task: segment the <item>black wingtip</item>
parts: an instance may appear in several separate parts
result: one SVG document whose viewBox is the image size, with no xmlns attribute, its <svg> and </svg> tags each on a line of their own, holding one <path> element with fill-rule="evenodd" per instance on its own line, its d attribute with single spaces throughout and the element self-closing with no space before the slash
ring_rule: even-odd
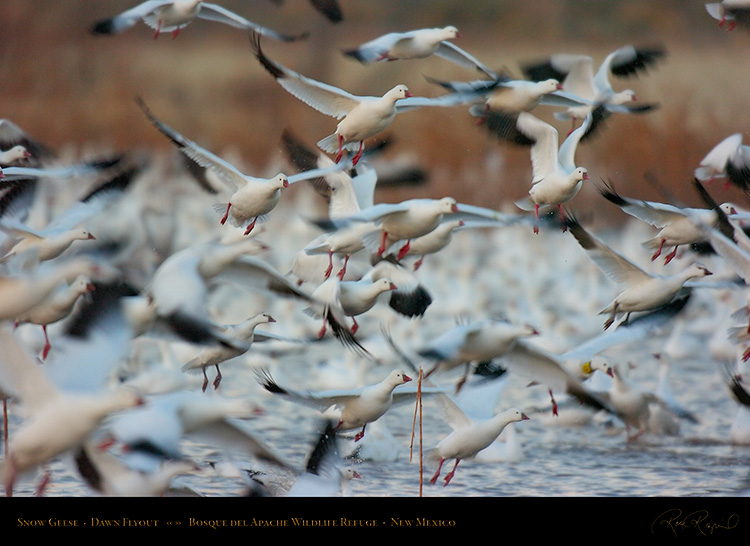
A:
<svg viewBox="0 0 750 546">
<path fill-rule="evenodd" d="M 576 239 L 584 250 L 590 250 L 596 248 L 596 244 L 593 238 L 582 226 L 579 221 L 573 213 L 566 210 L 564 216 L 564 220 L 562 220 L 563 225 Z"/>
<path fill-rule="evenodd" d="M 623 207 L 628 205 L 627 201 L 618 194 L 615 190 L 613 185 L 611 181 L 608 182 L 602 181 L 604 187 L 597 186 L 598 190 L 604 198 L 616 205 L 620 207 Z"/>
<path fill-rule="evenodd" d="M 266 57 L 261 48 L 261 36 L 257 33 L 250 33 L 250 40 L 256 57 L 261 64 L 274 78 L 278 79 L 284 76 L 284 72 L 272 61 Z"/>
<path fill-rule="evenodd" d="M 429 292 L 423 286 L 417 286 L 412 292 L 406 293 L 402 293 L 398 291 L 393 291 L 389 300 L 389 306 L 400 314 L 409 317 L 420 317 L 424 315 L 427 309 L 431 304 L 433 300 Z"/>
<path fill-rule="evenodd" d="M 372 358 L 372 356 L 366 348 L 362 346 L 352 333 L 351 330 L 344 325 L 338 323 L 331 310 L 328 308 L 326 316 L 327 323 L 330 325 L 335 337 L 346 347 L 352 350 L 359 355 L 368 358 Z"/>
<path fill-rule="evenodd" d="M 278 385 L 272 377 L 267 369 L 264 369 L 256 371 L 256 377 L 259 383 L 263 388 L 269 392 L 276 394 L 289 394 Z"/>
<path fill-rule="evenodd" d="M 366 60 L 362 55 L 358 49 L 352 49 L 350 50 L 342 50 L 342 54 L 346 56 L 350 57 L 358 61 L 363 64 L 366 63 Z"/>
<path fill-rule="evenodd" d="M 337 0 L 310 0 L 313 7 L 327 19 L 332 23 L 337 24 L 343 21 L 344 18 L 342 10 Z"/>
<path fill-rule="evenodd" d="M 502 140 L 524 147 L 528 147 L 535 144 L 535 140 L 527 136 L 517 129 L 518 114 L 515 112 L 511 112 L 499 110 L 493 110 L 488 112 L 483 116 L 484 124 L 487 130 Z"/>
<path fill-rule="evenodd" d="M 338 458 L 339 454 L 336 437 L 336 427 L 333 421 L 326 419 L 324 429 L 320 434 L 314 447 L 308 458 L 306 465 L 306 471 L 312 474 L 318 475 L 321 468 L 327 459 L 334 458 Z"/>
<path fill-rule="evenodd" d="M 108 19 L 96 23 L 92 26 L 90 30 L 92 35 L 109 35 L 114 34 L 114 25 L 112 19 Z"/>
</svg>

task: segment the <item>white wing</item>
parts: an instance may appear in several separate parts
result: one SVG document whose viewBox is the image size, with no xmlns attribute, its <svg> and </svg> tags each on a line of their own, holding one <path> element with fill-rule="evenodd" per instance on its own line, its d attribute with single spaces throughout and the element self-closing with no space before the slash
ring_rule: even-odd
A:
<svg viewBox="0 0 750 546">
<path fill-rule="evenodd" d="M 340 119 L 345 116 L 364 99 L 373 97 L 359 97 L 335 87 L 301 75 L 271 60 L 264 55 L 257 41 L 255 45 L 256 56 L 261 63 L 276 79 L 281 86 L 300 100 L 324 114 Z"/>
</svg>

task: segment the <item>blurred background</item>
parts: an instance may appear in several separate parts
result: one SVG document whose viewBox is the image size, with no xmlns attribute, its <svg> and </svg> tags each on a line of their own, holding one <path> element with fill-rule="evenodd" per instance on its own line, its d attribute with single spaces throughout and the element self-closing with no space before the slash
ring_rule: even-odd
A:
<svg viewBox="0 0 750 546">
<path fill-rule="evenodd" d="M 645 115 L 612 117 L 603 132 L 577 151 L 578 164 L 588 167 L 592 181 L 611 180 L 622 195 L 694 205 L 701 203 L 689 184 L 698 163 L 713 146 L 730 134 L 749 129 L 750 33 L 740 28 L 727 33 L 705 11 L 704 2 L 693 0 L 538 0 L 527 2 L 492 0 L 340 0 L 345 19 L 335 25 L 316 11 L 308 0 L 220 0 L 221 5 L 257 23 L 288 33 L 310 32 L 306 40 L 287 44 L 265 39 L 262 46 L 269 57 L 302 74 L 361 95 L 380 95 L 397 83 L 406 83 L 415 95 L 436 96 L 443 92 L 423 77 L 469 81 L 478 75 L 438 58 L 363 66 L 340 52 L 388 32 L 455 24 L 463 35 L 456 43 L 489 66 L 521 77 L 519 65 L 560 52 L 589 54 L 597 66 L 610 51 L 627 44 L 664 47 L 668 55 L 644 76 L 613 83 L 618 88 L 632 87 L 643 102 L 659 103 L 659 109 Z M 274 174 L 285 157 L 280 135 L 286 128 L 311 146 L 335 129 L 336 121 L 311 109 L 282 89 L 254 58 L 245 32 L 203 19 L 192 23 L 173 40 L 167 33 L 154 40 L 152 30 L 141 23 L 120 36 L 92 36 L 91 24 L 135 6 L 134 0 L 4 0 L 0 4 L 0 118 L 10 119 L 36 138 L 71 157 L 83 158 L 113 151 L 145 151 L 151 154 L 174 154 L 174 146 L 152 127 L 133 100 L 140 93 L 158 117 L 185 135 L 218 154 L 238 160 L 249 175 Z M 383 136 L 395 139 L 385 159 L 414 163 L 428 173 L 425 186 L 380 190 L 379 201 L 451 195 L 462 201 L 499 208 L 525 195 L 530 185 L 531 169 L 528 149 L 508 146 L 478 127 L 466 108 L 418 110 L 400 115 Z M 625 219 L 588 184 L 570 206 L 603 219 Z M 743 205 L 747 199 L 716 183 L 711 190 L 719 202 L 732 199 Z M 548 106 L 534 112 L 557 126 L 562 138 L 568 130 L 567 122 L 556 122 Z"/>
</svg>

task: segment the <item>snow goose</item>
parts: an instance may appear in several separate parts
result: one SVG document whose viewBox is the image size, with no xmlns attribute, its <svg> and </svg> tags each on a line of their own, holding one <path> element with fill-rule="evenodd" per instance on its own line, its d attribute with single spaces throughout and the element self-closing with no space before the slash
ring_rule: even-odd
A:
<svg viewBox="0 0 750 546">
<path fill-rule="evenodd" d="M 542 385 L 547 388 L 552 405 L 552 416 L 558 416 L 558 406 L 555 397 L 555 393 L 562 393 L 577 399 L 579 403 L 598 411 L 603 410 L 614 414 L 613 408 L 594 391 L 585 385 L 583 376 L 592 373 L 588 368 L 595 362 L 601 360 L 590 357 L 584 365 L 578 368 L 571 368 L 571 360 L 567 355 L 550 353 L 520 338 L 511 349 L 501 356 L 499 364 L 514 374 L 527 380 L 530 386 Z"/>
<path fill-rule="evenodd" d="M 6 150 L 0 151 L 0 167 L 8 167 L 15 163 L 28 158 L 31 157 L 31 152 L 28 151 L 25 146 L 19 144 Z"/>
<path fill-rule="evenodd" d="M 37 198 L 33 182 L 26 181 L 17 182 L 19 191 L 5 195 L 10 201 L 0 223 L 0 229 L 8 235 L 8 239 L 4 242 L 4 246 L 13 245 L 6 252 L 5 257 L 34 249 L 40 261 L 52 260 L 62 254 L 76 241 L 96 240 L 96 238 L 85 225 L 121 199 L 141 170 L 137 165 L 120 169 L 112 176 L 56 215 L 41 229 L 32 229 L 23 220 L 29 213 L 29 208 L 33 206 Z"/>
<path fill-rule="evenodd" d="M 245 227 L 245 235 L 250 233 L 258 221 L 264 221 L 266 217 L 277 205 L 281 196 L 281 190 L 299 181 L 321 176 L 324 173 L 342 169 L 345 165 L 331 167 L 327 169 L 309 171 L 290 176 L 280 173 L 269 179 L 257 178 L 243 174 L 236 167 L 181 135 L 155 117 L 140 96 L 136 101 L 151 122 L 179 148 L 181 152 L 202 167 L 209 169 L 219 176 L 224 182 L 234 188 L 227 204 L 220 207 L 225 212 L 220 224 L 224 224 L 230 216 L 237 227 Z"/>
<path fill-rule="evenodd" d="M 26 323 L 41 325 L 45 342 L 41 357 L 42 361 L 46 359 L 51 347 L 47 331 L 48 325 L 55 323 L 69 316 L 80 297 L 91 292 L 95 289 L 94 285 L 88 277 L 81 275 L 74 280 L 70 285 L 62 286 L 57 290 L 49 295 L 46 299 L 14 319 L 16 326 Z"/>
<path fill-rule="evenodd" d="M 612 380 L 609 390 L 599 394 L 605 397 L 616 411 L 618 416 L 626 426 L 627 440 L 634 441 L 647 432 L 658 434 L 666 434 L 675 435 L 679 430 L 679 424 L 678 415 L 671 410 L 668 405 L 655 394 L 642 389 L 633 381 L 624 375 L 618 365 L 612 365 L 606 360 L 591 364 L 597 369 L 610 376 Z"/>
<path fill-rule="evenodd" d="M 144 464 L 129 465 L 126 460 L 122 461 L 109 452 L 101 449 L 91 441 L 84 441 L 74 456 L 75 465 L 79 474 L 93 491 L 102 496 L 115 497 L 160 497 L 164 495 L 173 479 L 177 476 L 197 471 L 198 467 L 193 462 L 186 459 L 163 459 L 154 457 L 153 467 L 148 469 L 139 468 Z"/>
<path fill-rule="evenodd" d="M 42 178 L 58 179 L 79 178 L 93 176 L 97 176 L 117 166 L 123 160 L 122 156 L 109 157 L 109 158 L 93 160 L 86 162 L 55 166 L 12 166 L 0 168 L 0 178 L 5 182 L 16 180 L 24 180 Z"/>
<path fill-rule="evenodd" d="M 407 98 L 412 96 L 407 87 L 401 84 L 394 87 L 381 97 L 363 97 L 357 96 L 330 85 L 319 82 L 301 75 L 271 60 L 264 55 L 258 42 L 254 43 L 256 56 L 260 62 L 284 89 L 322 113 L 342 120 L 338 125 L 335 133 L 318 142 L 319 147 L 328 153 L 338 153 L 334 162 L 339 163 L 345 150 L 358 151 L 352 159 L 352 164 L 356 165 L 362 154 L 364 147 L 364 140 L 381 132 L 391 124 L 397 113 L 397 101 Z"/>
<path fill-rule="evenodd" d="M 511 350 L 519 339 L 523 337 L 538 335 L 537 329 L 528 324 L 517 324 L 502 320 L 490 319 L 468 324 L 460 324 L 443 332 L 435 337 L 417 351 L 419 355 L 435 362 L 434 366 L 424 375 L 429 378 L 436 371 L 446 371 L 462 365 L 466 365 L 466 372 L 459 386 L 467 379 L 472 365 L 483 362 L 487 362 L 501 356 Z"/>
<path fill-rule="evenodd" d="M 473 421 L 483 421 L 492 418 L 506 384 L 507 374 L 505 369 L 488 363 L 482 363 L 477 366 L 461 391 L 452 395 L 447 393 L 430 378 L 423 377 L 423 388 L 431 389 L 431 393 L 438 398 L 438 404 L 444 418 L 454 429 L 460 428 Z M 523 459 L 523 451 L 519 438 L 510 422 L 489 445 L 478 452 L 474 459 L 481 462 L 517 461 Z M 385 325 L 381 330 L 386 341 L 403 363 L 416 374 L 422 373 L 420 369 L 411 357 L 406 354 L 395 342 Z"/>
<path fill-rule="evenodd" d="M 178 459 L 183 458 L 183 447 L 186 440 L 193 444 L 206 445 L 223 452 L 226 457 L 247 456 L 278 469 L 290 468 L 280 455 L 271 448 L 246 426 L 246 422 L 258 416 L 258 407 L 246 398 L 232 398 L 216 395 L 209 396 L 197 391 L 180 390 L 170 393 L 148 397 L 146 404 L 129 412 L 117 415 L 108 421 L 99 438 L 99 447 L 103 448 L 119 444 L 128 452 L 138 451 L 160 455 L 167 458 Z"/>
<path fill-rule="evenodd" d="M 364 64 L 370 64 L 376 62 L 426 58 L 433 54 L 462 66 L 480 71 L 490 77 L 495 77 L 495 73 L 465 51 L 449 41 L 461 37 L 458 29 L 452 25 L 442 28 L 430 28 L 401 32 L 394 32 L 386 34 L 360 45 L 356 48 L 344 51 L 344 54 L 353 58 Z"/>
<path fill-rule="evenodd" d="M 352 334 L 356 333 L 359 327 L 355 317 L 364 313 L 372 309 L 381 294 L 397 289 L 397 287 L 390 279 L 384 278 L 373 280 L 364 276 L 362 279 L 355 281 L 342 281 L 340 284 L 341 293 L 340 298 L 341 305 L 347 316 L 351 317 L 353 321 L 353 325 L 351 329 Z"/>
<path fill-rule="evenodd" d="M 544 62 L 524 67 L 524 71 L 531 80 L 542 80 L 552 77 L 561 81 L 563 90 L 589 102 L 588 105 L 571 107 L 565 112 L 555 113 L 556 119 L 570 119 L 574 129 L 577 120 L 585 118 L 593 109 L 593 105 L 604 105 L 606 115 L 612 112 L 637 113 L 647 112 L 655 107 L 651 104 L 635 107 L 626 104 L 637 99 L 635 92 L 630 88 L 616 93 L 610 82 L 610 74 L 619 77 L 627 77 L 641 73 L 654 64 L 666 54 L 662 48 L 639 48 L 629 45 L 610 52 L 594 74 L 593 59 L 588 55 L 560 54 L 554 55 Z"/>
<path fill-rule="evenodd" d="M 0 119 L 0 149 L 7 150 L 19 145 L 29 152 L 30 156 L 26 158 L 23 162 L 27 166 L 36 166 L 43 160 L 51 159 L 55 155 L 49 147 L 33 137 L 12 121 L 7 119 Z M 0 163 L 0 168 L 7 165 Z"/>
<path fill-rule="evenodd" d="M 610 314 L 604 325 L 605 330 L 611 326 L 619 313 L 627 313 L 625 323 L 632 312 L 654 310 L 672 301 L 680 292 L 689 280 L 711 275 L 710 271 L 700 264 L 696 263 L 674 275 L 668 276 L 650 274 L 616 252 L 591 235 L 575 220 L 575 219 L 567 218 L 567 224 L 572 234 L 596 265 L 614 282 L 618 285 L 619 293 L 613 301 L 599 313 Z"/>
<path fill-rule="evenodd" d="M 378 244 L 377 255 L 382 256 L 393 245 L 403 240 L 407 242 L 399 250 L 396 259 L 400 261 L 409 249 L 409 240 L 426 234 L 435 229 L 447 215 L 460 212 L 455 198 L 447 197 L 438 200 L 421 198 L 405 200 L 399 203 L 383 203 L 361 210 L 357 213 L 340 220 L 339 225 L 347 225 L 352 222 L 363 222 L 376 225 L 379 229 L 376 235 Z"/>
<path fill-rule="evenodd" d="M 560 107 L 568 107 L 579 106 L 589 102 L 572 94 L 562 91 L 562 86 L 558 80 L 551 78 L 540 81 L 517 80 L 502 76 L 497 76 L 490 80 L 477 80 L 469 82 L 443 81 L 428 77 L 428 81 L 467 98 L 475 98 L 476 104 L 470 107 L 470 113 L 479 118 L 478 123 L 483 123 L 485 115 L 491 111 L 520 112 L 524 111 L 528 112 L 540 105 L 548 105 Z"/>
<path fill-rule="evenodd" d="M 203 348 L 198 355 L 182 366 L 182 371 L 189 373 L 200 371 L 203 375 L 204 380 L 202 390 L 205 391 L 208 384 L 208 378 L 206 372 L 207 367 L 212 366 L 216 368 L 217 375 L 213 383 L 214 389 L 218 389 L 222 377 L 219 365 L 224 362 L 245 353 L 249 347 L 243 346 L 239 348 L 218 345 Z M 254 339 L 255 329 L 260 324 L 276 322 L 274 318 L 267 313 L 260 313 L 239 324 L 225 326 L 223 330 L 227 337 L 248 343 L 252 343 Z"/>
<path fill-rule="evenodd" d="M 750 20 L 750 4 L 745 0 L 723 0 L 720 2 L 705 4 L 706 11 L 715 19 L 719 21 L 719 27 L 723 27 L 728 22 L 727 30 L 731 32 L 738 24 L 747 27 Z"/>
<path fill-rule="evenodd" d="M 634 441 L 647 431 L 650 413 L 647 393 L 642 390 L 622 374 L 619 366 L 613 365 L 606 361 L 602 361 L 594 364 L 595 368 L 608 375 L 613 379 L 607 394 L 610 402 L 616 409 L 620 418 L 626 426 L 628 441 Z M 636 429 L 635 433 L 631 434 L 632 427 Z"/>
<path fill-rule="evenodd" d="M 463 423 L 459 426 L 455 426 L 454 430 L 440 441 L 437 446 L 428 452 L 426 456 L 438 459 L 438 468 L 429 483 L 435 484 L 440 475 L 443 464 L 448 459 L 455 459 L 455 463 L 452 469 L 444 478 L 444 486 L 448 485 L 455 474 L 458 465 L 462 459 L 472 459 L 477 453 L 491 445 L 497 438 L 508 424 L 530 419 L 523 411 L 517 408 L 510 408 L 497 414 L 490 419 L 479 421 L 471 420 L 463 413 Z"/>
<path fill-rule="evenodd" d="M 250 30 L 277 40 L 287 42 L 297 40 L 302 36 L 285 35 L 252 22 L 216 4 L 195 0 L 148 0 L 115 16 L 96 22 L 91 28 L 91 32 L 95 35 L 110 35 L 119 34 L 129 29 L 141 20 L 155 31 L 154 40 L 161 33 L 171 32 L 174 39 L 179 31 L 197 18 L 215 21 L 245 30 Z"/>
<path fill-rule="evenodd" d="M 317 237 L 305 246 L 302 251 L 308 257 L 324 254 L 328 255 L 328 263 L 324 273 L 324 278 L 328 278 L 333 270 L 333 263 L 334 255 L 343 255 L 341 266 L 336 274 L 343 281 L 346 275 L 351 257 L 366 248 L 366 241 L 371 237 L 379 233 L 379 228 L 373 223 L 362 222 L 354 224 L 342 229 L 325 233 Z"/>
<path fill-rule="evenodd" d="M 409 248 L 405 256 L 413 255 L 419 257 L 413 266 L 414 271 L 418 270 L 421 266 L 426 255 L 438 252 L 447 246 L 452 241 L 453 233 L 460 228 L 467 224 L 463 220 L 457 219 L 458 220 L 447 221 L 442 223 L 431 232 L 411 240 Z"/>
<path fill-rule="evenodd" d="M 709 183 L 715 179 L 727 178 L 730 183 L 743 190 L 750 190 L 750 146 L 742 145 L 742 133 L 736 133 L 724 139 L 712 149 L 701 161 L 699 165 L 695 170 L 695 177 L 703 182 Z"/>
<path fill-rule="evenodd" d="M 334 407 L 342 412 L 335 428 L 335 432 L 362 428 L 355 436 L 355 442 L 364 437 L 367 424 L 380 418 L 389 410 L 394 402 L 400 399 L 413 399 L 415 395 L 415 390 L 400 391 L 394 392 L 396 388 L 412 380 L 407 374 L 400 370 L 394 370 L 379 383 L 351 390 L 339 390 L 314 393 L 308 392 L 303 393 L 287 389 L 279 386 L 267 371 L 259 372 L 258 381 L 268 391 L 274 394 L 283 396 L 293 402 L 311 407 L 323 412 Z"/>
<path fill-rule="evenodd" d="M 410 241 L 408 250 L 404 256 L 419 256 L 413 265 L 413 270 L 417 271 L 423 263 L 426 256 L 437 253 L 449 245 L 453 239 L 453 235 L 457 232 L 469 229 L 476 229 L 508 226 L 527 220 L 527 215 L 502 214 L 498 213 L 496 220 L 473 220 L 457 218 L 445 220 L 432 231 Z M 464 210 L 463 206 L 459 205 L 460 209 Z"/>
<path fill-rule="evenodd" d="M 238 348 L 250 346 L 247 342 L 237 340 L 226 334 L 220 326 L 211 321 L 207 300 L 210 288 L 209 284 L 233 281 L 241 287 L 267 294 L 272 290 L 276 293 L 288 295 L 309 303 L 313 300 L 309 293 L 301 289 L 266 262 L 248 254 L 248 244 L 253 243 L 253 239 L 244 239 L 238 242 L 227 244 L 212 242 L 190 246 L 169 256 L 154 273 L 144 291 L 145 298 L 136 298 L 130 310 L 143 329 L 161 327 L 189 342 L 201 344 L 221 344 Z M 334 309 L 329 316 L 329 322 L 336 324 L 334 330 L 343 342 L 349 341 L 348 329 L 339 326 L 345 319 L 342 311 Z"/>
<path fill-rule="evenodd" d="M 354 223 L 376 224 L 380 233 L 367 236 L 364 241 L 367 246 L 376 249 L 377 256 L 386 256 L 392 252 L 391 247 L 400 241 L 406 241 L 398 250 L 395 259 L 400 261 L 410 249 L 410 240 L 427 234 L 435 229 L 444 221 L 457 219 L 486 221 L 492 223 L 507 223 L 506 217 L 498 211 L 457 202 L 452 196 L 439 199 L 418 198 L 405 200 L 397 203 L 380 203 L 361 210 L 353 215 L 329 222 L 335 228 L 346 227 Z"/>
<path fill-rule="evenodd" d="M 33 229 L 27 223 L 33 223 L 34 205 L 45 200 L 45 196 L 37 194 L 37 182 L 33 179 L 16 180 L 10 183 L 0 202 L 1 214 L 0 229 L 9 236 L 0 244 L 4 249 L 4 255 L 8 256 L 31 249 L 36 249 L 39 260 L 43 261 L 55 258 L 67 250 L 70 245 L 79 240 L 91 240 L 96 239 L 84 225 L 106 209 L 120 200 L 140 171 L 138 167 L 121 168 L 111 177 L 58 213 L 40 229 Z"/>
<path fill-rule="evenodd" d="M 34 249 L 40 261 L 44 261 L 56 258 L 66 250 L 76 241 L 96 240 L 95 236 L 86 229 L 81 228 L 61 229 L 52 229 L 41 231 L 36 231 L 19 223 L 6 222 L 0 223 L 0 229 L 9 234 L 13 241 L 17 241 L 3 258 Z"/>
<path fill-rule="evenodd" d="M 42 302 L 63 283 L 69 284 L 81 274 L 95 280 L 110 280 L 118 276 L 118 272 L 109 266 L 86 257 L 78 257 L 53 266 L 40 266 L 31 271 L 16 271 L 0 276 L 0 320 L 14 320 Z"/>
<path fill-rule="evenodd" d="M 590 114 L 581 126 L 574 131 L 559 145 L 557 129 L 529 113 L 510 114 L 503 112 L 489 112 L 487 119 L 487 128 L 504 140 L 531 147 L 532 185 L 528 197 L 515 202 L 518 207 L 524 210 L 534 210 L 536 222 L 533 229 L 536 234 L 539 230 L 538 225 L 540 207 L 557 205 L 560 216 L 564 219 L 562 205 L 574 197 L 579 191 L 584 180 L 588 179 L 588 169 L 575 165 L 576 148 L 590 125 L 593 118 Z"/>
<path fill-rule="evenodd" d="M 270 59 L 262 51 L 257 38 L 253 44 L 257 59 L 285 90 L 313 108 L 324 114 L 341 120 L 338 124 L 335 132 L 317 143 L 320 148 L 329 153 L 336 153 L 335 163 L 339 163 L 345 151 L 356 152 L 352 159 L 352 165 L 356 165 L 363 153 L 365 140 L 385 130 L 392 122 L 398 113 L 427 106 L 444 107 L 452 107 L 467 102 L 464 96 L 439 97 L 434 99 L 419 97 L 413 97 L 406 85 L 398 84 L 381 96 L 358 96 L 328 84 L 323 83 L 297 73 Z"/>
<path fill-rule="evenodd" d="M 12 331 L 4 325 L 0 329 L 3 351 L 0 357 L 0 387 L 24 407 L 24 422 L 11 438 L 8 448 L 8 455 L 1 468 L 7 496 L 11 496 L 17 477 L 30 471 L 63 453 L 76 448 L 86 440 L 103 419 L 112 413 L 142 404 L 142 398 L 130 388 L 102 390 L 102 385 L 107 374 L 127 349 L 126 334 L 110 322 L 99 326 L 98 335 L 93 335 L 78 343 L 71 344 L 43 371 L 14 337 Z M 45 479 L 38 489 L 42 491 L 46 483 Z"/>
<path fill-rule="evenodd" d="M 665 246 L 673 247 L 672 251 L 665 256 L 664 265 L 668 264 L 676 255 L 679 245 L 685 245 L 694 244 L 705 240 L 705 235 L 700 223 L 718 226 L 718 218 L 716 212 L 710 209 L 682 208 L 672 205 L 649 201 L 639 200 L 620 196 L 612 187 L 600 188 L 601 195 L 619 207 L 626 213 L 650 224 L 660 230 L 655 237 L 643 243 L 648 248 L 654 250 L 651 260 L 653 261 L 660 256 Z M 725 203 L 720 206 L 726 215 L 736 214 L 737 210 L 731 203 Z"/>
</svg>

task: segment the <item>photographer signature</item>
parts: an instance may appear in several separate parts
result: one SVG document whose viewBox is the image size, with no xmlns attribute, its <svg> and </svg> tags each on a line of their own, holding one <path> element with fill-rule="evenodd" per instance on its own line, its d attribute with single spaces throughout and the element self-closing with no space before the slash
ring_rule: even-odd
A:
<svg viewBox="0 0 750 546">
<path fill-rule="evenodd" d="M 659 528 L 663 528 L 671 531 L 676 535 L 681 531 L 694 530 L 705 536 L 712 534 L 716 531 L 733 529 L 739 525 L 739 514 L 731 514 L 725 521 L 709 521 L 709 514 L 707 510 L 697 510 L 683 516 L 683 511 L 679 509 L 670 509 L 659 515 L 654 521 L 651 526 L 651 532 L 653 533 Z"/>
</svg>

